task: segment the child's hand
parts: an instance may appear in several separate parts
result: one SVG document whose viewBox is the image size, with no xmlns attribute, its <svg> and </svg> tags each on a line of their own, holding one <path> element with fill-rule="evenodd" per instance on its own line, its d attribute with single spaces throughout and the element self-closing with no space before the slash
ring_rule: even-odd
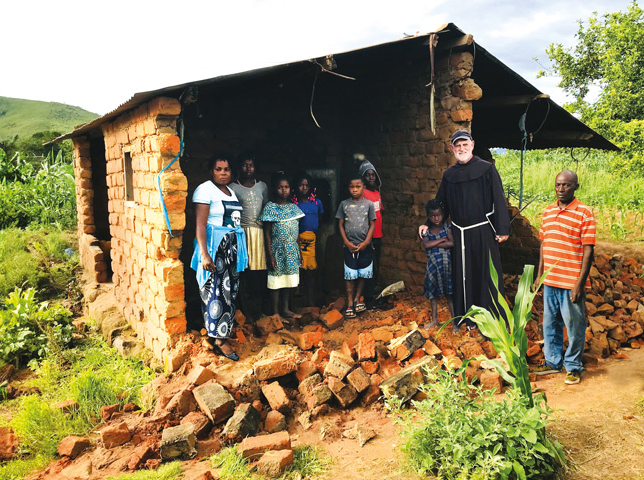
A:
<svg viewBox="0 0 644 480">
<path fill-rule="evenodd" d="M 350 241 L 346 241 L 348 242 L 345 242 L 345 245 L 350 252 L 355 253 L 357 250 L 357 246 L 351 242 Z"/>
<path fill-rule="evenodd" d="M 356 246 L 356 249 L 354 253 L 358 252 L 363 251 L 365 250 L 368 244 L 366 242 L 362 242 Z"/>
<path fill-rule="evenodd" d="M 277 263 L 275 258 L 272 254 L 270 257 L 270 262 L 271 270 L 275 271 L 277 267 Z"/>
</svg>

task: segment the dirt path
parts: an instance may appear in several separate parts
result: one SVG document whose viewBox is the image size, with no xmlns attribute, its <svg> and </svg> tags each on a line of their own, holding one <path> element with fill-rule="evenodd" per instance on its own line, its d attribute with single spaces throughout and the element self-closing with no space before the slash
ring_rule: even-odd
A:
<svg viewBox="0 0 644 480">
<path fill-rule="evenodd" d="M 550 406 L 556 409 L 552 431 L 562 443 L 572 463 L 564 478 L 572 480 L 617 479 L 624 480 L 644 477 L 644 417 L 637 407 L 638 400 L 644 397 L 644 350 L 624 350 L 625 359 L 611 358 L 586 371 L 579 385 L 570 386 L 563 384 L 563 373 L 540 378 L 537 386 L 545 391 Z M 334 459 L 331 469 L 322 479 L 327 480 L 401 479 L 410 480 L 421 478 L 401 469 L 398 429 L 382 408 L 375 408 L 342 412 L 318 421 L 306 432 L 296 430 L 294 444 L 319 445 Z M 341 437 L 342 431 L 354 426 L 356 422 L 379 433 L 362 448 L 354 440 Z"/>
</svg>

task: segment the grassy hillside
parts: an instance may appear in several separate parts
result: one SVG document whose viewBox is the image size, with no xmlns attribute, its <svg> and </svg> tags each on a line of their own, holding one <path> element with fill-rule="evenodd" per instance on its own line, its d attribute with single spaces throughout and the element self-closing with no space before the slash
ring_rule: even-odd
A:
<svg viewBox="0 0 644 480">
<path fill-rule="evenodd" d="M 31 137 L 34 133 L 44 131 L 58 131 L 64 133 L 71 131 L 74 127 L 92 120 L 98 117 L 98 115 L 76 107 L 60 103 L 18 99 L 0 96 L 0 140 L 13 139 L 17 134 L 21 139 Z"/>
</svg>

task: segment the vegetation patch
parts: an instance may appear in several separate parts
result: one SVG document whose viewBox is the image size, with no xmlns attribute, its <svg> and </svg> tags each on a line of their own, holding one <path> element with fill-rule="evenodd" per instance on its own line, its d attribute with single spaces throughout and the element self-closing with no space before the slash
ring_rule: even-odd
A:
<svg viewBox="0 0 644 480">
<path fill-rule="evenodd" d="M 461 368 L 457 373 L 439 370 L 428 372 L 430 385 L 425 385 L 422 390 L 428 398 L 418 402 L 412 401 L 413 409 L 402 410 L 400 403 L 390 401 L 386 406 L 398 416 L 404 427 L 403 436 L 404 440 L 403 449 L 410 466 L 420 475 L 433 475 L 445 479 L 553 478 L 564 464 L 564 454 L 560 444 L 548 438 L 545 427 L 552 412 L 541 397 L 531 408 L 529 400 L 516 389 L 510 389 L 503 400 L 497 401 L 491 393 L 469 384 L 460 375 L 465 369 Z"/>
<path fill-rule="evenodd" d="M 132 473 L 123 474 L 116 476 L 108 477 L 107 480 L 164 480 L 183 479 L 184 477 L 182 473 L 181 464 L 180 462 L 173 462 L 161 466 L 156 470 L 143 470 Z"/>
</svg>

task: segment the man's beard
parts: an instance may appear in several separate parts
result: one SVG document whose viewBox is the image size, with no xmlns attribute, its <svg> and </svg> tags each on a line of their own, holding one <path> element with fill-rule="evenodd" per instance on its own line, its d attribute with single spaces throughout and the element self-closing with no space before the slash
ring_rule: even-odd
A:
<svg viewBox="0 0 644 480">
<path fill-rule="evenodd" d="M 455 152 L 454 154 L 458 162 L 465 163 L 470 160 L 471 157 L 473 156 L 471 151 L 469 152 Z"/>
</svg>

